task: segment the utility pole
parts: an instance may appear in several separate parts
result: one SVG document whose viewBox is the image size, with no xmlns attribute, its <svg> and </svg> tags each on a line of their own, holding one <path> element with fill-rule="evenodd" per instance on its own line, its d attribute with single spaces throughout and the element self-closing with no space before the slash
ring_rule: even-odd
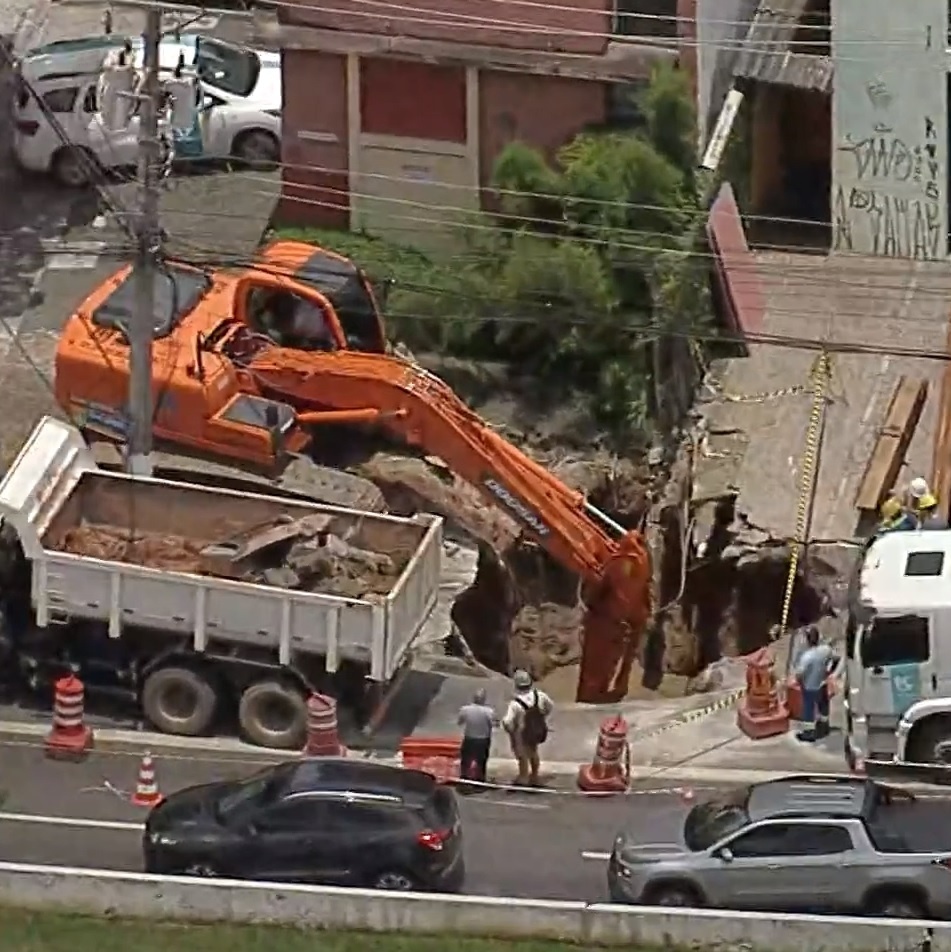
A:
<svg viewBox="0 0 951 952">
<path fill-rule="evenodd" d="M 152 429 L 153 425 L 152 348 L 161 237 L 159 209 L 159 138 L 158 121 L 160 86 L 159 81 L 159 46 L 161 38 L 162 12 L 161 7 L 149 7 L 146 13 L 146 28 L 144 36 L 144 78 L 140 94 L 139 178 L 141 191 L 141 210 L 138 222 L 138 251 L 134 269 L 136 285 L 136 304 L 130 327 L 129 429 L 127 466 L 130 472 L 139 475 L 152 475 Z"/>
</svg>

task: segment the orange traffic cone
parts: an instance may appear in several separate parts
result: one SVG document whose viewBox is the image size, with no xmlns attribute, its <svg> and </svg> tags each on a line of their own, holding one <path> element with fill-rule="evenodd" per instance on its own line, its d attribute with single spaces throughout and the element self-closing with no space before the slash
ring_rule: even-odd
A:
<svg viewBox="0 0 951 952">
<path fill-rule="evenodd" d="M 695 798 L 694 790 L 688 786 L 680 789 L 681 800 L 685 803 L 692 803 Z"/>
<path fill-rule="evenodd" d="M 146 752 L 142 758 L 138 774 L 136 789 L 131 799 L 134 805 L 151 808 L 162 802 L 163 798 L 158 788 L 153 760 L 150 753 Z"/>
</svg>

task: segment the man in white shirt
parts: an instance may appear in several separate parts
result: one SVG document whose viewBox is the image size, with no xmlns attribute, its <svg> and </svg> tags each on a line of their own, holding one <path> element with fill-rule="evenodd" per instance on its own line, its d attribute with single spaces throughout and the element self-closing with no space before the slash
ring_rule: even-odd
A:
<svg viewBox="0 0 951 952">
<path fill-rule="evenodd" d="M 526 670 L 515 671 L 513 678 L 515 693 L 502 720 L 502 726 L 509 736 L 518 767 L 518 773 L 515 785 L 539 785 L 540 756 L 538 751 L 548 736 L 547 720 L 554 708 L 553 700 L 544 692 L 535 687 L 531 676 Z"/>
</svg>

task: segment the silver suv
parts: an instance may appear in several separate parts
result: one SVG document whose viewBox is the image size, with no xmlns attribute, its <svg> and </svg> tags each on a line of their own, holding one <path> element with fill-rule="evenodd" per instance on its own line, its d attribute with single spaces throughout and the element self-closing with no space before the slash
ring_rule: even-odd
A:
<svg viewBox="0 0 951 952">
<path fill-rule="evenodd" d="M 608 885 L 613 901 L 678 906 L 704 906 L 771 911 L 856 913 L 911 918 L 951 918 L 951 836 L 947 830 L 947 801 L 920 802 L 906 792 L 859 777 L 795 776 L 742 788 L 694 806 L 685 818 L 681 844 L 639 846 L 624 831 L 617 836 L 608 866 Z M 938 849 L 942 837 L 947 841 L 945 850 Z"/>
</svg>

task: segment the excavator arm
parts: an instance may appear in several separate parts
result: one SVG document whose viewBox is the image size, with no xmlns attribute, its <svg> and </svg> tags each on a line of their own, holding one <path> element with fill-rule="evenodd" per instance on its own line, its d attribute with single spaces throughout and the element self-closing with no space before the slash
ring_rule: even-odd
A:
<svg viewBox="0 0 951 952">
<path fill-rule="evenodd" d="M 650 556 L 641 534 L 622 528 L 499 435 L 465 405 L 443 381 L 410 362 L 390 356 L 352 352 L 307 353 L 275 346 L 263 346 L 253 355 L 235 353 L 225 342 L 225 354 L 247 370 L 262 395 L 291 403 L 304 423 L 359 421 L 375 423 L 401 441 L 441 457 L 451 470 L 477 488 L 489 502 L 502 507 L 523 529 L 525 534 L 583 580 L 582 594 L 587 608 L 577 700 L 590 703 L 616 702 L 626 694 L 630 670 L 652 610 Z"/>
</svg>

